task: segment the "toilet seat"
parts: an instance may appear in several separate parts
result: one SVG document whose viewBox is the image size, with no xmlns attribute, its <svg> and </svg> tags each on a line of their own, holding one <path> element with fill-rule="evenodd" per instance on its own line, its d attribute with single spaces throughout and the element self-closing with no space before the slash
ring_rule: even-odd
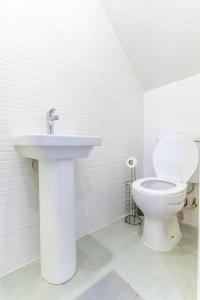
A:
<svg viewBox="0 0 200 300">
<path fill-rule="evenodd" d="M 187 186 L 186 183 L 183 183 L 176 180 L 163 178 L 155 177 L 146 177 L 148 178 L 144 178 L 136 180 L 133 184 L 133 191 L 135 190 L 146 194 L 155 195 L 174 195 L 179 193 L 184 192 Z"/>
</svg>

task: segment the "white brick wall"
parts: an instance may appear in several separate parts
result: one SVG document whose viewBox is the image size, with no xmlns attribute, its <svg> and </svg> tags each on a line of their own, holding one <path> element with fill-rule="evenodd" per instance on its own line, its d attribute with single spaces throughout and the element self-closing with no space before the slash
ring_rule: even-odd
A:
<svg viewBox="0 0 200 300">
<path fill-rule="evenodd" d="M 144 125 L 144 175 L 147 176 L 154 174 L 152 160 L 152 155 L 155 143 L 158 138 L 165 134 L 177 131 L 181 131 L 195 139 L 200 139 L 200 119 L 199 115 L 200 109 L 200 74 L 192 77 L 169 84 L 145 93 Z M 185 222 L 197 227 L 198 227 L 198 208 L 194 209 L 184 209 L 185 219 L 184 217 Z M 196 197 L 198 202 L 198 184 L 197 184 L 194 193 L 190 195 L 191 198 Z"/>
<path fill-rule="evenodd" d="M 0 121 L 0 275 L 4 274 L 21 266 L 38 257 L 39 253 L 39 210 L 37 173 L 32 170 L 31 161 L 22 159 L 12 145 L 12 138 L 14 133 L 42 133 L 46 132 L 45 114 L 48 109 L 55 106 L 61 119 L 56 123 L 56 134 L 76 134 L 99 135 L 103 137 L 103 147 L 95 148 L 89 159 L 81 159 L 76 162 L 76 188 L 77 192 L 76 203 L 77 237 L 84 235 L 123 215 L 124 211 L 124 192 L 123 181 L 127 175 L 125 160 L 128 156 L 133 155 L 137 156 L 141 167 L 142 153 L 143 127 L 143 94 L 139 84 L 129 65 L 125 54 L 98 0 L 71 0 L 67 1 L 45 0 L 25 0 L 13 1 L 9 0 L 1 3 L 0 18 L 0 99 L 1 114 Z"/>
</svg>

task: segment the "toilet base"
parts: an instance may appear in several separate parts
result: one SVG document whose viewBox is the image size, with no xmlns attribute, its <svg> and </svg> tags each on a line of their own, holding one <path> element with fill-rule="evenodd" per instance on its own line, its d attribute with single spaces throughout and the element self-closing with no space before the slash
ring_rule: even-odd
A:
<svg viewBox="0 0 200 300">
<path fill-rule="evenodd" d="M 172 215 L 170 216 L 162 217 L 162 219 L 154 218 L 148 216 L 144 216 L 144 225 L 142 237 L 142 240 L 145 245 L 146 246 L 156 251 L 167 252 L 173 249 L 178 243 L 181 240 L 182 236 L 179 225 L 178 220 L 176 215 Z"/>
</svg>

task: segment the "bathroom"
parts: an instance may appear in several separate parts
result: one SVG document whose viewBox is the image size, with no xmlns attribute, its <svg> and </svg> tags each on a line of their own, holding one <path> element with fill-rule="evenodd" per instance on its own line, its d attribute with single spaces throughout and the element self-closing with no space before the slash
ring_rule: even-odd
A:
<svg viewBox="0 0 200 300">
<path fill-rule="evenodd" d="M 200 290 L 198 286 L 198 214 L 199 206 L 197 157 L 196 152 L 187 160 L 188 164 L 193 160 L 196 169 L 192 184 L 188 184 L 187 207 L 178 212 L 179 221 L 182 238 L 170 251 L 159 251 L 146 246 L 142 240 L 144 216 L 142 225 L 125 224 L 126 209 L 125 181 L 130 180 L 130 169 L 126 164 L 128 157 L 137 158 L 136 179 L 156 176 L 153 158 L 154 151 L 164 137 L 176 134 L 184 135 L 191 143 L 192 150 L 200 148 L 200 63 L 199 54 L 200 2 L 193 0 L 149 0 L 42 0 L 7 0 L 0 3 L 0 102 L 1 106 L 0 133 L 0 300 L 51 300 L 99 299 L 190 300 L 200 299 Z M 46 138 L 55 138 L 55 145 L 72 142 L 74 137 L 85 143 L 80 150 L 89 152 L 74 155 L 75 144 L 67 154 L 73 156 L 73 166 L 68 158 L 59 169 L 52 165 L 45 168 L 32 148 L 32 154 L 25 154 L 24 148 L 34 135 L 38 137 L 31 141 L 44 143 Z M 70 244 L 59 238 L 65 230 L 69 230 L 73 243 L 73 271 L 70 276 L 58 282 L 46 279 L 42 269 L 54 266 L 45 262 L 47 258 L 63 263 L 62 274 L 68 271 L 60 257 L 68 251 Z M 57 193 L 59 199 L 67 197 L 72 201 L 69 211 L 57 206 L 57 201 L 52 211 L 53 196 Z M 67 225 L 59 229 L 48 216 L 59 209 L 58 218 Z M 46 253 L 41 252 L 44 234 L 53 245 L 45 248 Z M 51 116 L 47 114 L 52 108 L 56 109 Z M 70 191 L 70 182 L 74 183 L 74 190 Z M 59 116 L 50 124 L 50 117 Z M 63 183 L 63 189 L 54 187 Z M 21 142 L 20 137 L 26 137 L 26 141 Z M 53 255 L 52 248 L 60 254 Z M 58 177 L 53 172 L 56 168 Z M 56 156 L 55 163 L 59 161 Z"/>
</svg>

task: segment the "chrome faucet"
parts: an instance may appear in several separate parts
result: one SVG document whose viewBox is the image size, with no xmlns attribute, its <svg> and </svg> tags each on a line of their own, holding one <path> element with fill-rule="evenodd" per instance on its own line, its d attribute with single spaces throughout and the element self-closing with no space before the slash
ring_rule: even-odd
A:
<svg viewBox="0 0 200 300">
<path fill-rule="evenodd" d="M 56 110 L 55 108 L 51 108 L 47 113 L 47 128 L 48 134 L 54 134 L 54 121 L 59 120 L 59 116 L 58 115 L 54 115 L 54 114 Z"/>
</svg>

